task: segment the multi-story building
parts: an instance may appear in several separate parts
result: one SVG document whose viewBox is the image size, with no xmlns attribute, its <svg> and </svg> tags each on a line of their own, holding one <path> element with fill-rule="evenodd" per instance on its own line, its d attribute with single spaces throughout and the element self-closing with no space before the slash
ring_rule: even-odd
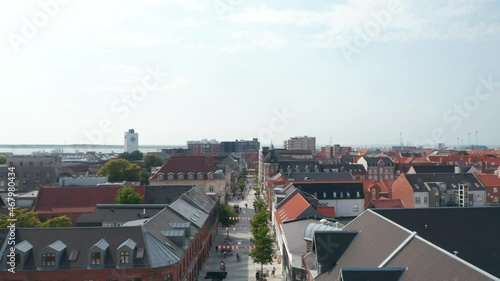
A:
<svg viewBox="0 0 500 281">
<path fill-rule="evenodd" d="M 138 217 L 119 226 L 99 227 L 33 228 L 15 228 L 16 246 L 8 246 L 9 240 L 4 238 L 0 252 L 0 280 L 134 280 L 179 280 L 192 281 L 197 280 L 200 270 L 207 257 L 217 229 L 217 203 L 207 196 L 201 188 L 194 188 L 152 217 Z M 10 251 L 15 257 L 15 275 L 7 271 Z"/>
<path fill-rule="evenodd" d="M 288 150 L 308 150 L 314 152 L 316 151 L 316 138 L 314 137 L 302 136 L 304 137 L 292 137 L 289 139 L 284 141 L 284 148 Z"/>
<path fill-rule="evenodd" d="M 220 142 L 219 154 L 220 153 L 231 153 L 235 152 L 246 153 L 256 153 L 258 152 L 260 148 L 260 144 L 257 138 L 253 138 L 252 140 L 242 140 L 228 141 L 224 141 Z"/>
<path fill-rule="evenodd" d="M 361 164 L 365 167 L 365 169 L 368 173 L 368 179 L 377 181 L 380 180 L 393 180 L 395 176 L 395 163 L 391 158 L 387 157 L 367 157 L 365 156 L 360 158 L 356 163 Z"/>
<path fill-rule="evenodd" d="M 124 152 L 126 152 L 130 153 L 134 151 L 138 151 L 139 150 L 138 141 L 138 133 L 135 132 L 134 129 L 129 129 L 128 131 L 124 133 Z"/>
<path fill-rule="evenodd" d="M 62 160 L 60 156 L 11 156 L 7 158 L 7 165 L 0 166 L 0 191 L 6 191 L 8 181 L 9 167 L 15 167 L 15 178 L 16 187 L 19 192 L 30 191 L 34 190 L 43 185 L 56 183 L 59 176 L 62 170 Z"/>
<path fill-rule="evenodd" d="M 198 155 L 207 154 L 214 155 L 218 154 L 219 150 L 220 144 L 217 140 L 213 139 L 211 140 L 204 139 L 200 141 L 187 141 L 188 150 L 189 150 L 191 155 Z"/>
</svg>

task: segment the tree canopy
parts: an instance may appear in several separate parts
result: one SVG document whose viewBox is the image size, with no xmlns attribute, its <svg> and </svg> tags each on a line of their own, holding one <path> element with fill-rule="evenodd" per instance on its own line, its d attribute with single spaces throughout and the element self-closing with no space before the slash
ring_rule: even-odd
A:
<svg viewBox="0 0 500 281">
<path fill-rule="evenodd" d="M 135 181 L 140 181 L 141 175 L 141 168 L 136 164 L 132 164 L 128 161 L 124 159 L 116 159 L 109 161 L 105 164 L 98 170 L 97 175 L 102 176 L 108 176 L 108 181 L 113 182 L 119 182 L 126 181 L 130 182 Z"/>
<path fill-rule="evenodd" d="M 0 165 L 2 165 L 6 164 L 7 158 L 4 156 L 0 156 Z"/>
<path fill-rule="evenodd" d="M 120 154 L 119 155 L 118 157 L 122 159 L 124 159 L 128 161 L 139 161 L 143 159 L 144 155 L 139 151 L 137 150 L 130 153 L 128 152 L 124 152 Z"/>
<path fill-rule="evenodd" d="M 144 161 L 144 168 L 149 172 L 151 172 L 151 168 L 154 167 L 162 166 L 164 164 L 164 160 L 159 156 L 155 154 L 146 154 L 143 159 Z"/>
<path fill-rule="evenodd" d="M 238 217 L 239 215 L 234 209 L 234 207 L 230 206 L 230 205 L 226 203 L 224 204 L 220 204 L 219 207 L 219 221 L 223 227 L 229 227 L 234 225 L 239 221 L 237 220 L 231 220 L 230 217 Z"/>
<path fill-rule="evenodd" d="M 127 186 L 125 186 L 118 190 L 115 202 L 118 204 L 139 204 L 143 202 L 143 196 L 135 191 L 133 187 Z"/>
<path fill-rule="evenodd" d="M 37 215 L 37 213 L 26 208 L 17 208 L 13 211 L 15 216 L 11 217 L 7 214 L 5 214 L 0 216 L 0 227 L 4 228 L 11 224 L 11 221 L 7 220 L 13 218 L 17 219 L 16 223 L 16 227 L 66 227 L 72 225 L 70 218 L 66 216 L 60 216 L 50 219 L 45 222 L 41 222 Z"/>
<path fill-rule="evenodd" d="M 261 272 L 262 272 L 264 264 L 271 263 L 273 260 L 274 253 L 272 248 L 274 239 L 270 232 L 269 223 L 269 213 L 265 207 L 265 203 L 262 199 L 258 199 L 254 202 L 257 210 L 253 218 L 250 222 L 252 227 L 252 233 L 254 240 L 255 248 L 249 252 L 249 256 L 252 258 L 253 262 L 261 264 Z"/>
</svg>

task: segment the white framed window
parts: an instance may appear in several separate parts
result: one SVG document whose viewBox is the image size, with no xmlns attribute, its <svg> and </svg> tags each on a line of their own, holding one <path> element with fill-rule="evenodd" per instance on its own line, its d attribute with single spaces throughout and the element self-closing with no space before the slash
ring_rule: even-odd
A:
<svg viewBox="0 0 500 281">
<path fill-rule="evenodd" d="M 184 178 L 184 174 L 182 173 L 178 173 L 178 178 L 179 180 L 183 180 Z"/>
<path fill-rule="evenodd" d="M 493 193 L 498 193 L 498 188 L 497 187 L 493 187 Z"/>
<path fill-rule="evenodd" d="M 379 170 L 379 174 L 383 174 L 384 172 L 383 173 L 383 168 L 380 168 Z"/>
<path fill-rule="evenodd" d="M 209 192 L 214 192 L 214 187 L 213 186 L 209 186 Z"/>
<path fill-rule="evenodd" d="M 416 204 L 420 204 L 421 202 L 421 197 L 419 196 L 417 197 L 415 197 L 415 202 Z"/>
<path fill-rule="evenodd" d="M 427 204 L 428 202 L 428 197 L 426 196 L 424 196 L 424 204 Z"/>
<path fill-rule="evenodd" d="M 189 174 L 188 172 L 188 178 L 189 180 L 193 180 L 194 178 L 194 173 L 190 172 Z"/>
<path fill-rule="evenodd" d="M 359 209 L 357 204 L 354 204 L 353 207 L 353 212 L 358 212 Z"/>
<path fill-rule="evenodd" d="M 374 188 L 371 189 L 372 200 L 376 200 L 376 189 Z"/>
<path fill-rule="evenodd" d="M 163 174 L 159 174 L 158 176 L 158 180 L 162 180 L 160 181 L 164 180 L 164 175 Z"/>
<path fill-rule="evenodd" d="M 198 175 L 198 180 L 203 180 L 204 179 L 203 174 L 204 173 L 199 172 L 201 173 L 198 173 L 197 177 Z"/>
<path fill-rule="evenodd" d="M 207 174 L 208 178 L 208 179 L 213 180 L 214 178 L 214 174 L 213 173 L 209 173 Z"/>
<path fill-rule="evenodd" d="M 174 174 L 173 173 L 169 173 L 168 176 L 168 180 L 174 180 Z"/>
</svg>

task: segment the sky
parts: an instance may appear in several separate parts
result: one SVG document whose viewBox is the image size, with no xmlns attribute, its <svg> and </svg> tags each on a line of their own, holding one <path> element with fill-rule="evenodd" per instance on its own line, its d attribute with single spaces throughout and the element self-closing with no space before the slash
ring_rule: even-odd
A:
<svg viewBox="0 0 500 281">
<path fill-rule="evenodd" d="M 0 6 L 0 108 L 3 116 L 0 144 L 122 144 L 124 131 L 133 128 L 139 133 L 139 143 L 143 145 L 185 145 L 187 140 L 215 139 L 223 141 L 258 137 L 263 145 L 280 144 L 291 136 L 315 136 L 318 145 L 399 144 L 402 133 L 403 143 L 413 145 L 462 144 L 476 144 L 476 130 L 479 144 L 500 145 L 499 114 L 500 110 L 500 2 L 492 0 L 414 0 L 366 1 L 362 0 L 308 1 L 287 0 L 255 1 L 229 0 L 84 0 L 40 0 L 36 1 L 1 1 Z"/>
</svg>

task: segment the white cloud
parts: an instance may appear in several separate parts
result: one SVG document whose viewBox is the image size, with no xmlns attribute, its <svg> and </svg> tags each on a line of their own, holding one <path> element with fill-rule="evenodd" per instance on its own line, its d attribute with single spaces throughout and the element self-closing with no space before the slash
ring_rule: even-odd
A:
<svg viewBox="0 0 500 281">
<path fill-rule="evenodd" d="M 207 7 L 205 3 L 203 1 L 197 0 L 144 0 L 144 3 L 151 6 L 157 7 L 159 6 L 172 5 L 188 10 L 199 10 L 197 11 L 203 10 Z"/>
<path fill-rule="evenodd" d="M 259 38 L 252 40 L 252 46 L 260 48 L 281 48 L 285 46 L 288 42 L 287 40 L 276 35 L 271 32 L 267 31 L 265 31 L 260 38 Z"/>
<path fill-rule="evenodd" d="M 167 40 L 163 38 L 156 37 L 143 34 L 126 32 L 120 33 L 113 33 L 100 36 L 96 39 L 98 43 L 108 45 L 121 45 L 142 46 L 161 45 L 165 45 L 178 42 L 174 40 Z"/>
<path fill-rule="evenodd" d="M 185 18 L 179 22 L 179 25 L 184 28 L 196 26 L 198 24 L 198 20 L 192 17 L 187 17 Z"/>
</svg>

